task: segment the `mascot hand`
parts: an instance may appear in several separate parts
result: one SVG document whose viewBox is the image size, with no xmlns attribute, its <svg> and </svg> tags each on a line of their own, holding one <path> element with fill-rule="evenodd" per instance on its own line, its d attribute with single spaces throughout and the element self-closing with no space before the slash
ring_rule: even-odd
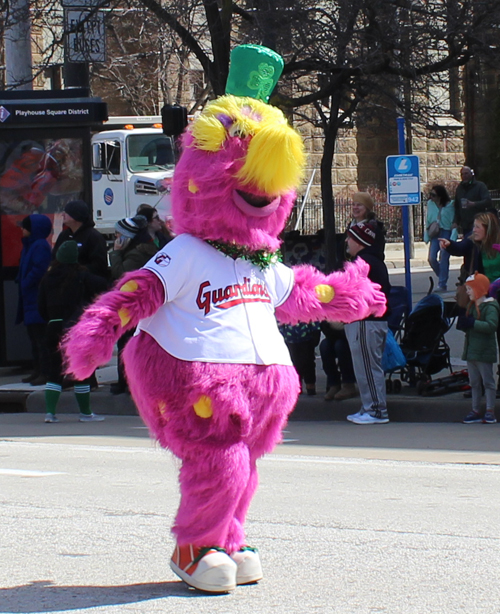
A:
<svg viewBox="0 0 500 614">
<path fill-rule="evenodd" d="M 136 326 L 140 320 L 153 315 L 164 302 L 165 296 L 163 285 L 154 273 L 143 269 L 129 273 L 119 280 L 113 290 L 101 296 L 95 303 L 88 307 L 76 325 L 72 327 L 64 339 L 61 346 L 65 360 L 66 372 L 73 375 L 79 380 L 87 379 L 97 367 L 108 362 L 112 356 L 114 345 L 125 331 Z"/>
<path fill-rule="evenodd" d="M 313 267 L 309 265 L 294 267 L 295 285 L 288 299 L 276 311 L 276 317 L 281 323 L 294 324 L 305 322 L 327 320 L 348 323 L 366 318 L 371 315 L 380 316 L 384 314 L 386 309 L 386 298 L 379 286 L 368 279 L 369 267 L 361 258 L 352 263 L 347 263 L 344 270 L 325 275 Z"/>
</svg>

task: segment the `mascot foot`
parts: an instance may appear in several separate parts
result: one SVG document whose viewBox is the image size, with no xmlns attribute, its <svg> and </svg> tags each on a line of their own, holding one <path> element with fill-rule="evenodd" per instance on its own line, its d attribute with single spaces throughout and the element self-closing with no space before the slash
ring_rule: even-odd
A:
<svg viewBox="0 0 500 614">
<path fill-rule="evenodd" d="M 246 546 L 243 546 L 240 550 L 232 553 L 231 558 L 237 565 L 237 570 L 236 581 L 237 585 L 243 585 L 257 582 L 262 579 L 263 575 L 260 559 L 257 549 Z"/>
<path fill-rule="evenodd" d="M 217 593 L 227 592 L 236 588 L 236 582 L 237 564 L 227 555 L 224 549 L 216 547 L 205 547 L 201 548 L 191 545 L 177 546 L 170 562 L 170 566 L 174 573 L 190 586 L 206 592 Z"/>
</svg>

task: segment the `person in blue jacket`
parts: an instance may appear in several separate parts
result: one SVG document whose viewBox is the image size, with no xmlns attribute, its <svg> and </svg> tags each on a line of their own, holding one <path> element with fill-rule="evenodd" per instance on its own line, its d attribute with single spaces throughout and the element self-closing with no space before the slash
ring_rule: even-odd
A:
<svg viewBox="0 0 500 614">
<path fill-rule="evenodd" d="M 22 241 L 23 245 L 18 275 L 16 280 L 19 285 L 19 298 L 16 324 L 25 323 L 32 347 L 33 361 L 33 373 L 22 381 L 35 385 L 41 385 L 45 383 L 43 364 L 44 364 L 44 339 L 45 323 L 38 310 L 38 294 L 40 282 L 48 268 L 51 261 L 51 247 L 47 241 L 52 229 L 51 219 L 46 216 L 39 214 L 33 214 L 24 218 L 21 223 L 23 235 Z"/>
</svg>

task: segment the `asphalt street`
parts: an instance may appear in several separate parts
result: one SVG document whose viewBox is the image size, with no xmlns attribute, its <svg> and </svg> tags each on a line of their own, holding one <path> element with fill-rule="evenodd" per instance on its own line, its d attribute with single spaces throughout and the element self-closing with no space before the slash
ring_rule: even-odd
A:
<svg viewBox="0 0 500 614">
<path fill-rule="evenodd" d="M 79 424 L 72 415 L 64 416 L 65 432 L 36 421 L 36 414 L 0 415 L 0 613 L 56 613 L 61 612 L 219 614 L 256 612 L 264 614 L 345 613 L 500 613 L 500 588 L 495 579 L 500 562 L 500 452 L 497 426 L 450 424 L 392 424 L 376 427 L 359 427 L 345 423 L 289 423 L 283 444 L 259 463 L 261 484 L 250 510 L 247 524 L 248 542 L 260 549 L 265 577 L 258 585 L 241 587 L 226 596 L 210 596 L 188 589 L 167 567 L 174 543 L 169 531 L 178 503 L 177 460 L 151 443 L 138 417 L 112 416 L 104 423 Z"/>
<path fill-rule="evenodd" d="M 45 425 L 37 412 L 0 415 L 0 614 L 90 613 L 243 614 L 304 614 L 308 612 L 350 614 L 500 614 L 500 588 L 495 576 L 500 563 L 500 426 L 436 422 L 394 422 L 381 426 L 359 427 L 343 421 L 291 421 L 277 450 L 259 462 L 260 487 L 250 509 L 247 522 L 248 543 L 259 548 L 265 577 L 258 585 L 239 587 L 230 595 L 212 596 L 189 589 L 171 571 L 168 564 L 175 543 L 170 531 L 179 501 L 176 459 L 152 443 L 139 417 L 131 415 L 108 415 L 105 422 L 81 424 L 73 412 L 61 407 L 60 424 Z M 428 291 L 429 270 L 412 270 L 414 304 Z M 457 366 L 463 335 L 453 329 L 446 336 Z M 390 275 L 393 285 L 404 285 L 403 273 L 395 269 Z"/>
</svg>

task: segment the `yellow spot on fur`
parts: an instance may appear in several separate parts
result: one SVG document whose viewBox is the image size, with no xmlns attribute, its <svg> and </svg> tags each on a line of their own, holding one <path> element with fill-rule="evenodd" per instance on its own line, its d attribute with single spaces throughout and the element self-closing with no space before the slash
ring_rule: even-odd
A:
<svg viewBox="0 0 500 614">
<path fill-rule="evenodd" d="M 198 188 L 192 179 L 189 180 L 188 189 L 189 191 L 194 194 L 198 192 L 199 190 Z"/>
<path fill-rule="evenodd" d="M 121 326 L 124 327 L 130 322 L 131 318 L 127 309 L 120 309 L 118 312 L 119 318 L 120 316 Z"/>
<path fill-rule="evenodd" d="M 158 409 L 160 414 L 163 415 L 165 415 L 166 411 L 166 405 L 164 402 L 160 402 L 158 405 Z"/>
<path fill-rule="evenodd" d="M 128 282 L 121 286 L 119 290 L 123 292 L 135 292 L 138 288 L 138 284 L 137 282 L 133 280 L 129 280 Z"/>
<path fill-rule="evenodd" d="M 330 303 L 333 299 L 335 295 L 335 292 L 332 286 L 321 284 L 315 287 L 315 292 L 318 299 L 323 303 Z"/>
<path fill-rule="evenodd" d="M 202 418 L 210 418 L 213 414 L 212 405 L 212 401 L 208 396 L 202 395 L 198 401 L 193 405 L 196 415 Z"/>
</svg>

